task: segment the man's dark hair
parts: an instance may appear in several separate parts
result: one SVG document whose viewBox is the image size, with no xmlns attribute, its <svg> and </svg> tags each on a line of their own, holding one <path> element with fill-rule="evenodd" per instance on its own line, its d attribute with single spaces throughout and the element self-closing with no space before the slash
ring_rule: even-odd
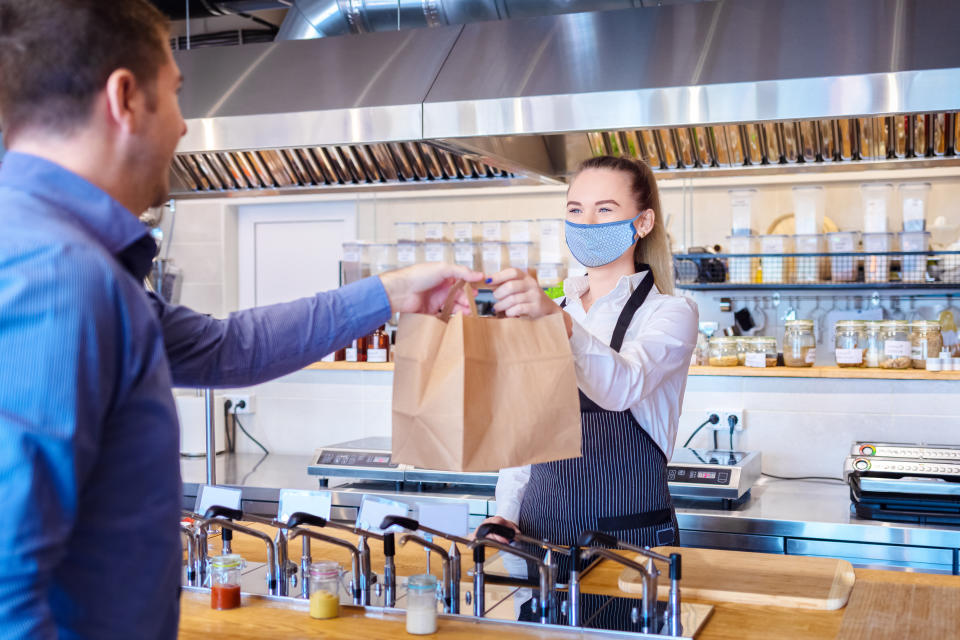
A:
<svg viewBox="0 0 960 640">
<path fill-rule="evenodd" d="M 0 123 L 7 143 L 23 129 L 38 129 L 65 134 L 89 120 L 95 96 L 104 88 L 111 73 L 120 68 L 129 69 L 148 91 L 153 87 L 159 69 L 165 62 L 168 20 L 146 0 L 0 0 Z"/>
</svg>

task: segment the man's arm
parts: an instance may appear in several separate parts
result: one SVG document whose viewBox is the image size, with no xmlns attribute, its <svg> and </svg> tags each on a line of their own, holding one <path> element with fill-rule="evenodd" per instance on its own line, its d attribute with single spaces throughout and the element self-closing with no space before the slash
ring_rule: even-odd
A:
<svg viewBox="0 0 960 640">
<path fill-rule="evenodd" d="M 365 279 L 332 291 L 319 293 L 310 298 L 232 313 L 226 320 L 217 320 L 182 307 L 169 305 L 151 293 L 153 303 L 161 323 L 174 383 L 181 386 L 206 387 L 228 387 L 253 385 L 291 373 L 350 343 L 352 339 L 367 335 L 388 321 L 392 312 L 421 312 L 434 313 L 439 309 L 454 283 L 458 281 L 477 282 L 483 275 L 459 266 L 440 264 L 423 264 Z M 468 309 L 465 294 L 460 293 L 456 301 L 457 310 Z"/>
<path fill-rule="evenodd" d="M 3 497 L 4 523 L 0 530 L 0 638 L 54 639 L 57 634 L 49 604 L 50 579 L 66 553 L 84 481 L 98 456 L 102 419 L 115 391 L 117 353 L 113 347 L 117 326 L 111 313 L 113 281 L 105 265 L 81 250 L 35 253 L 3 263 L 0 272 L 0 493 Z"/>
</svg>

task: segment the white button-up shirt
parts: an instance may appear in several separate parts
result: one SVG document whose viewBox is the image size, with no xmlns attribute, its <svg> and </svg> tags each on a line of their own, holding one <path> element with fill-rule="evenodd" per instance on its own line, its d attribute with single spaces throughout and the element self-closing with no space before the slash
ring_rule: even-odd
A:
<svg viewBox="0 0 960 640">
<path fill-rule="evenodd" d="M 695 303 L 688 298 L 661 294 L 655 286 L 630 323 L 619 353 L 609 346 L 619 316 L 630 296 L 644 277 L 652 277 L 650 270 L 621 278 L 610 293 L 594 301 L 588 312 L 584 310 L 580 297 L 590 289 L 586 276 L 569 278 L 564 283 L 566 310 L 573 320 L 570 341 L 579 388 L 601 408 L 612 411 L 630 410 L 641 427 L 645 429 L 669 460 L 672 456 L 691 356 L 697 341 L 698 311 Z M 519 517 L 520 506 L 530 475 L 530 466 L 500 470 L 496 491 L 497 515 L 516 523 Z"/>
</svg>

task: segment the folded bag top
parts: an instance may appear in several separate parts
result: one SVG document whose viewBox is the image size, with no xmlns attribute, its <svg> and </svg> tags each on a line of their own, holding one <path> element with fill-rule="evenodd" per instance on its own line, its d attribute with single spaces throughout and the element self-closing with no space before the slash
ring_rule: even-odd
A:
<svg viewBox="0 0 960 640">
<path fill-rule="evenodd" d="M 581 431 L 578 392 L 573 358 L 561 313 L 535 319 L 478 317 L 471 286 L 459 281 L 452 289 L 439 314 L 401 314 L 395 350 L 392 443 L 394 461 L 427 469 L 478 472 L 581 456 Z M 452 314 L 459 293 L 466 291 L 472 315 Z"/>
</svg>

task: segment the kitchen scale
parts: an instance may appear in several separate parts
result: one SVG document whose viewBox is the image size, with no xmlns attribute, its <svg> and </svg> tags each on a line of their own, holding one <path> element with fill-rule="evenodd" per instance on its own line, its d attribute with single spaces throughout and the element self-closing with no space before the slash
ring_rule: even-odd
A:
<svg viewBox="0 0 960 640">
<path fill-rule="evenodd" d="M 455 472 L 423 469 L 393 462 L 390 438 L 372 437 L 324 447 L 316 451 L 308 468 L 309 474 L 326 478 L 341 478 L 353 481 L 384 481 L 397 483 L 399 490 L 408 485 L 441 484 L 495 487 L 499 475 L 495 472 Z M 680 448 L 676 450 L 668 467 L 668 483 L 672 496 L 700 500 L 719 500 L 727 507 L 741 503 L 748 499 L 750 490 L 760 475 L 761 456 L 759 452 Z"/>
</svg>

